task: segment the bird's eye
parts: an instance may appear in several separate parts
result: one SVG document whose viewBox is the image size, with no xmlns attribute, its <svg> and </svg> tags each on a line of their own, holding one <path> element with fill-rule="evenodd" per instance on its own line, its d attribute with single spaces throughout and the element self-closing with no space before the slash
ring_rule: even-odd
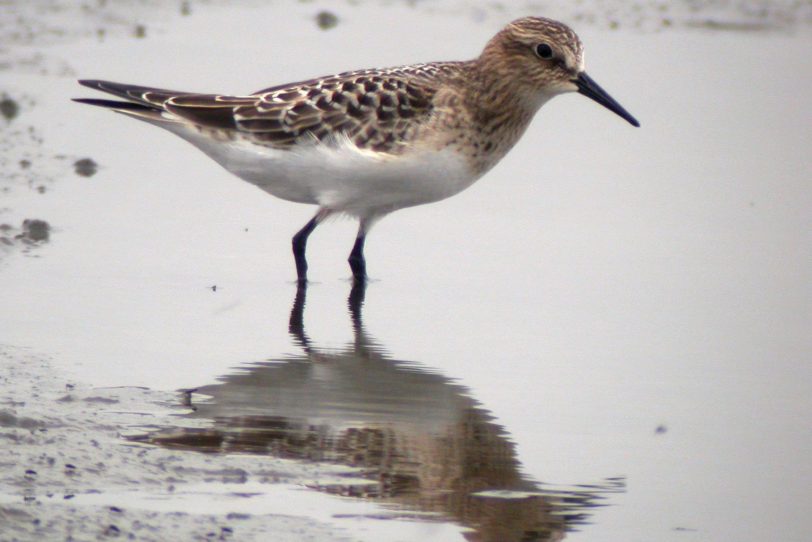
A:
<svg viewBox="0 0 812 542">
<path fill-rule="evenodd" d="M 535 53 L 541 58 L 545 59 L 549 59 L 553 57 L 553 51 L 550 45 L 546 43 L 541 43 L 535 46 Z"/>
</svg>

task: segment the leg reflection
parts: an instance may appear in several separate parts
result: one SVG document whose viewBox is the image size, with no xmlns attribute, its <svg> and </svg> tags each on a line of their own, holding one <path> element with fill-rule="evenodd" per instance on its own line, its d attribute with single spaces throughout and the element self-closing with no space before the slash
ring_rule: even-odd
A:
<svg viewBox="0 0 812 542">
<path fill-rule="evenodd" d="M 362 332 L 363 323 L 362 322 L 362 309 L 365 298 L 367 283 L 366 281 L 354 281 L 353 285 L 348 298 L 348 306 L 354 330 L 356 336 Z"/>
<path fill-rule="evenodd" d="M 305 332 L 303 320 L 306 298 L 307 286 L 307 282 L 298 282 L 296 293 L 290 315 L 288 330 L 294 341 L 308 353 L 310 350 L 310 341 Z"/>
<path fill-rule="evenodd" d="M 298 282 L 297 288 L 289 319 L 288 331 L 295 343 L 301 347 L 308 353 L 311 349 L 311 341 L 305 330 L 304 323 L 304 316 L 308 286 L 306 282 Z M 363 332 L 362 309 L 365 298 L 367 284 L 366 281 L 354 281 L 347 300 L 348 307 L 353 327 L 356 343 Z"/>
</svg>

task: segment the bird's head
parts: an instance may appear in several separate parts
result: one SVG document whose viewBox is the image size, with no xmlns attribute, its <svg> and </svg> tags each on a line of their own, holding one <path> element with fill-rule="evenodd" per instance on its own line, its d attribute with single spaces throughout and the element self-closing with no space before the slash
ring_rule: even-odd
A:
<svg viewBox="0 0 812 542">
<path fill-rule="evenodd" d="M 635 126 L 639 126 L 639 122 L 584 72 L 584 56 L 582 42 L 572 29 L 560 22 L 540 17 L 526 17 L 514 21 L 492 38 L 485 48 L 479 60 L 480 64 L 498 80 L 502 79 L 505 89 L 509 87 L 522 94 L 531 103 L 540 105 L 553 96 L 568 92 L 579 92 L 614 112 Z"/>
</svg>

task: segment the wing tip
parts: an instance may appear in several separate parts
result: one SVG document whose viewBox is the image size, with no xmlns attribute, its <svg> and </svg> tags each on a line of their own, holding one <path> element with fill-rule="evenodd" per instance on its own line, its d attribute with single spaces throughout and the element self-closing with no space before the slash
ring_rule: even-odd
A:
<svg viewBox="0 0 812 542">
<path fill-rule="evenodd" d="M 81 85 L 86 87 L 91 88 L 102 90 L 107 81 L 92 79 L 80 79 L 76 81 Z"/>
</svg>

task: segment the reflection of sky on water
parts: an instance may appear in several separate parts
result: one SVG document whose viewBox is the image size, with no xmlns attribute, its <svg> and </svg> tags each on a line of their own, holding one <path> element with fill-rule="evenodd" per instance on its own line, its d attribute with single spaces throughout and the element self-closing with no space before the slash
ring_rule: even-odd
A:
<svg viewBox="0 0 812 542">
<path fill-rule="evenodd" d="M 322 349 L 308 336 L 304 324 L 306 288 L 299 288 L 291 312 L 289 331 L 304 352 L 300 355 L 248 365 L 218 379 L 219 383 L 200 387 L 191 398 L 190 419 L 210 421 L 210 426 L 190 428 L 167 427 L 135 439 L 167 447 L 213 453 L 251 453 L 315 463 L 332 463 L 350 468 L 340 476 L 314 482 L 310 487 L 332 494 L 373 499 L 399 509 L 401 514 L 432 512 L 433 519 L 450 519 L 473 529 L 467 536 L 471 540 L 558 540 L 577 525 L 588 522 L 593 508 L 602 505 L 603 493 L 623 491 L 623 479 L 606 480 L 605 484 L 568 490 L 549 490 L 524 475 L 507 431 L 464 388 L 438 372 L 414 362 L 391 359 L 384 348 L 365 333 L 362 321 L 363 288 L 355 287 L 348 299 L 355 340 L 343 348 Z"/>
</svg>

